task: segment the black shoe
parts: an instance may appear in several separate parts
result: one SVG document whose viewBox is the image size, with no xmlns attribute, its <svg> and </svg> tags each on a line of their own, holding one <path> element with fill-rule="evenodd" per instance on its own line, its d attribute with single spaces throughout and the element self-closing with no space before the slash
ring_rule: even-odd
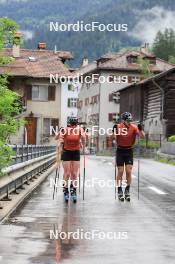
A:
<svg viewBox="0 0 175 264">
<path fill-rule="evenodd" d="M 68 188 L 64 188 L 63 190 L 64 194 L 64 198 L 65 202 L 68 202 L 69 200 L 69 193 Z"/>
<path fill-rule="evenodd" d="M 74 188 L 70 190 L 71 195 L 71 199 L 75 204 L 77 201 L 77 197 L 76 188 Z"/>
<path fill-rule="evenodd" d="M 130 202 L 130 193 L 128 188 L 126 186 L 125 193 L 125 200 L 129 202 Z"/>
<path fill-rule="evenodd" d="M 123 192 L 121 187 L 118 187 L 118 197 L 119 201 L 124 202 L 125 199 L 124 198 Z"/>
</svg>

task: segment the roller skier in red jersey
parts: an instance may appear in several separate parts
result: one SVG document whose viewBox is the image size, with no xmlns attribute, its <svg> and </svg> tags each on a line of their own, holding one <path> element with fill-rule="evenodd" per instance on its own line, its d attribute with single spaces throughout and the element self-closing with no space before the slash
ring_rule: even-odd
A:
<svg viewBox="0 0 175 264">
<path fill-rule="evenodd" d="M 116 153 L 116 162 L 118 169 L 117 181 L 118 191 L 118 198 L 121 202 L 125 200 L 130 201 L 130 187 L 132 179 L 133 157 L 133 150 L 136 139 L 137 136 L 141 138 L 145 138 L 145 134 L 144 132 L 141 124 L 136 125 L 132 123 L 133 119 L 131 113 L 127 112 L 126 112 L 121 115 L 121 118 L 122 122 L 118 124 L 114 125 L 113 130 L 115 139 L 116 139 L 117 148 Z M 123 194 L 122 183 L 123 175 L 124 171 L 124 167 L 125 167 L 126 175 L 126 179 L 127 185 L 125 189 L 125 191 Z M 126 134 L 122 133 L 118 133 L 118 131 L 122 131 L 122 129 L 126 129 Z"/>
<path fill-rule="evenodd" d="M 63 130 L 65 131 L 59 135 L 59 146 L 63 145 L 62 156 L 63 165 L 64 171 L 64 198 L 67 203 L 69 199 L 69 192 L 71 196 L 72 201 L 75 202 L 77 201 L 77 181 L 78 173 L 80 165 L 80 142 L 82 138 L 83 143 L 84 145 L 86 139 L 84 131 L 79 125 L 78 127 L 78 119 L 75 117 L 71 117 L 69 120 L 69 126 Z M 69 180 L 71 180 L 70 191 L 70 193 L 69 191 L 69 185 L 68 187 Z"/>
</svg>

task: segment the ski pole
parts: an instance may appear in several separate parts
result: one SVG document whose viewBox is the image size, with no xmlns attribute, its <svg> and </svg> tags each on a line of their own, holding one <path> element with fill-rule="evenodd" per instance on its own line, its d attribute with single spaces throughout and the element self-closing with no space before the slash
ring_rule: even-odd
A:
<svg viewBox="0 0 175 264">
<path fill-rule="evenodd" d="M 57 166 L 56 171 L 54 185 L 53 198 L 54 201 L 55 196 L 56 182 L 57 180 L 58 168 Z"/>
<path fill-rule="evenodd" d="M 57 158 L 56 167 L 57 165 L 55 177 L 54 187 L 53 196 L 53 201 L 55 197 L 55 189 L 57 193 L 56 183 L 57 185 L 58 180 L 56 179 L 59 179 L 60 165 L 61 161 L 59 160 L 58 159 L 58 155 L 57 153 Z M 59 162 L 59 166 L 58 164 Z"/>
<path fill-rule="evenodd" d="M 116 154 L 115 156 L 115 162 L 114 160 L 115 164 L 114 162 L 115 170 L 115 201 L 116 199 L 116 169 L 117 165 L 116 158 Z"/>
<path fill-rule="evenodd" d="M 139 201 L 140 187 L 140 158 L 139 160 L 140 156 L 140 134 L 138 137 L 138 151 L 139 149 L 138 154 L 139 154 L 138 157 L 138 199 Z"/>
<path fill-rule="evenodd" d="M 60 171 L 61 161 L 59 161 L 58 171 L 57 176 L 56 185 L 58 183 L 59 179 Z M 56 188 L 56 192 L 57 194 L 58 187 L 57 185 Z"/>
<path fill-rule="evenodd" d="M 81 186 L 81 181 L 80 168 L 79 170 L 79 192 L 80 194 Z"/>
<path fill-rule="evenodd" d="M 85 155 L 85 142 L 84 145 L 84 165 L 83 178 L 83 201 L 85 198 L 85 174 L 86 176 L 85 172 L 86 174 L 85 167 L 86 160 Z"/>
</svg>

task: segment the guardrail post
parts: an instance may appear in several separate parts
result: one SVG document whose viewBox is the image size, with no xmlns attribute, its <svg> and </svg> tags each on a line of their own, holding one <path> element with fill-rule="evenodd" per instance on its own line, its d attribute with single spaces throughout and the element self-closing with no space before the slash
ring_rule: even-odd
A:
<svg viewBox="0 0 175 264">
<path fill-rule="evenodd" d="M 22 154 L 21 159 L 22 157 L 22 163 L 24 160 L 24 145 L 22 145 L 22 150 L 21 148 Z"/>
<path fill-rule="evenodd" d="M 28 159 L 29 153 L 29 145 L 27 145 L 27 154 L 26 158 L 27 156 L 27 162 L 29 158 Z"/>
<path fill-rule="evenodd" d="M 2 197 L 2 201 L 11 201 L 12 200 L 9 195 L 9 185 L 7 185 L 6 195 L 3 199 Z"/>
<path fill-rule="evenodd" d="M 30 185 L 28 177 L 28 173 L 27 172 L 26 177 L 27 181 L 26 182 L 27 185 Z"/>
<path fill-rule="evenodd" d="M 19 194 L 20 192 L 18 190 L 17 185 L 15 180 L 15 188 L 14 192 L 15 194 Z"/>
<path fill-rule="evenodd" d="M 20 189 L 24 190 L 25 189 L 23 179 L 23 177 L 21 177 L 21 184 Z"/>
</svg>

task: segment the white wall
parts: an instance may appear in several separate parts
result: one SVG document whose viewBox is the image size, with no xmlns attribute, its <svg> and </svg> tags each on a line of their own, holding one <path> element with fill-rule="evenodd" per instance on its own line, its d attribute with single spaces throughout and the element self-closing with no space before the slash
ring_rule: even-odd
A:
<svg viewBox="0 0 175 264">
<path fill-rule="evenodd" d="M 77 116 L 77 108 L 75 107 L 68 107 L 68 98 L 78 98 L 78 95 L 80 87 L 78 84 L 77 88 L 76 90 L 76 87 L 74 91 L 69 91 L 68 88 L 68 83 L 64 83 L 66 84 L 61 84 L 61 111 L 60 122 L 60 126 L 65 127 L 67 126 L 67 119 L 68 117 L 74 115 L 72 116 Z"/>
</svg>

